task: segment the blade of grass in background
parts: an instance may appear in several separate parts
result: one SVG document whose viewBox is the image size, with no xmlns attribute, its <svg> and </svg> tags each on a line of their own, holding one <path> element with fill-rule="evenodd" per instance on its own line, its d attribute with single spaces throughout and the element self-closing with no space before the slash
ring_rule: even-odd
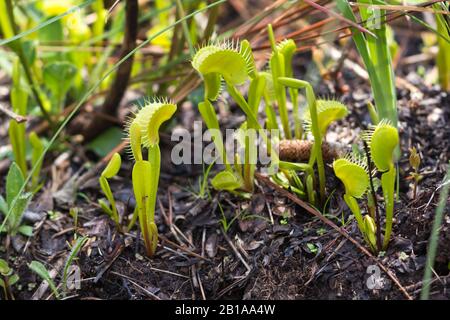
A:
<svg viewBox="0 0 450 320">
<path fill-rule="evenodd" d="M 41 163 L 47 153 L 63 130 L 82 106 L 87 100 L 108 76 L 112 74 L 122 64 L 136 52 L 150 43 L 154 39 L 186 20 L 193 17 L 198 14 L 222 3 L 226 2 L 226 0 L 219 0 L 189 14 L 157 32 L 149 37 L 114 65 L 90 88 L 68 116 L 64 120 L 50 140 L 45 149 L 37 161 L 37 163 Z M 18 199 L 31 179 L 33 174 L 38 168 L 38 164 L 34 165 L 21 187 L 16 198 L 12 202 L 7 214 L 4 219 L 0 228 L 2 230 L 13 211 Z M 22 33 L 22 37 L 27 34 L 32 33 L 27 31 Z M 6 39 L 7 43 L 10 39 Z M 15 39 L 21 38 L 19 37 Z"/>
<path fill-rule="evenodd" d="M 359 10 L 362 20 L 367 22 L 366 28 L 373 32 L 377 38 L 364 34 L 355 28 L 352 28 L 354 42 L 368 72 L 377 111 L 380 119 L 389 119 L 396 128 L 397 126 L 397 108 L 395 80 L 387 38 L 386 17 L 385 10 L 372 10 L 368 7 L 360 7 Z M 348 1 L 349 0 L 337 0 L 337 7 L 347 19 L 357 22 L 356 18 Z M 370 0 L 359 0 L 358 3 L 375 4 Z M 377 5 L 380 2 L 376 1 Z"/>
<path fill-rule="evenodd" d="M 436 62 L 438 67 L 439 75 L 439 82 L 443 90 L 450 91 L 450 43 L 441 37 L 438 37 L 438 47 L 439 49 Z M 437 28 L 438 33 L 446 36 L 446 37 L 450 36 L 450 26 L 446 16 L 438 13 L 435 16 Z M 448 10 L 443 3 L 438 3 L 433 5 L 433 8 L 437 10 Z"/>
<path fill-rule="evenodd" d="M 440 187 L 442 189 L 440 195 L 438 207 L 437 207 L 433 224 L 429 242 L 427 259 L 425 269 L 423 280 L 423 285 L 420 300 L 428 300 L 430 293 L 430 283 L 431 281 L 433 268 L 437 250 L 439 237 L 439 233 L 444 215 L 444 210 L 448 199 L 450 183 L 450 164 L 448 170 L 444 180 Z"/>
</svg>

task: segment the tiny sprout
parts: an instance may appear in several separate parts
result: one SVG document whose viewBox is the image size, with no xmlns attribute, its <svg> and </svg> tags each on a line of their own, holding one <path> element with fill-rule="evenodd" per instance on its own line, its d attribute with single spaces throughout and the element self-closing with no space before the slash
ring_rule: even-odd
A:
<svg viewBox="0 0 450 320">
<path fill-rule="evenodd" d="M 410 179 L 411 177 L 414 181 L 413 190 L 413 199 L 416 199 L 417 193 L 417 188 L 418 184 L 422 178 L 422 175 L 419 174 L 419 169 L 421 161 L 420 155 L 417 152 L 416 148 L 414 147 L 409 150 L 410 152 L 409 162 L 412 169 L 414 170 L 411 174 Z"/>
<path fill-rule="evenodd" d="M 14 300 L 14 297 L 12 293 L 12 286 L 16 284 L 19 280 L 19 277 L 16 273 L 15 275 L 13 269 L 9 267 L 8 262 L 3 259 L 0 258 L 0 287 L 2 287 L 3 288 L 4 296 L 6 300 Z"/>
<path fill-rule="evenodd" d="M 413 171 L 418 172 L 421 161 L 420 156 L 417 152 L 416 148 L 414 147 L 410 149 L 409 148 L 410 154 L 409 160 L 410 166 L 415 170 Z"/>
</svg>

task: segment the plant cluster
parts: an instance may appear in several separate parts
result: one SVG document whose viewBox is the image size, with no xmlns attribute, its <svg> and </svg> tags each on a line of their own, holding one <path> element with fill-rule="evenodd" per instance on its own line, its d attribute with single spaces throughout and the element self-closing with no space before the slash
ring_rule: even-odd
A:
<svg viewBox="0 0 450 320">
<path fill-rule="evenodd" d="M 212 138 L 226 168 L 212 179 L 212 184 L 216 189 L 232 191 L 241 190 L 252 192 L 254 184 L 255 160 L 256 155 L 255 140 L 249 133 L 249 129 L 258 130 L 275 165 L 279 166 L 280 172 L 273 175 L 273 179 L 283 186 L 291 184 L 298 195 L 308 198 L 312 204 L 318 202 L 314 165 L 318 168 L 320 201 L 325 201 L 325 172 L 321 146 L 329 124 L 347 115 L 347 108 L 342 103 L 332 100 L 317 100 L 312 87 L 307 81 L 293 78 L 292 59 L 297 48 L 294 40 L 285 40 L 277 44 L 270 24 L 268 28 L 272 51 L 267 70 L 260 72 L 256 67 L 249 41 L 235 42 L 211 43 L 198 50 L 192 60 L 192 64 L 204 81 L 204 101 L 199 104 L 199 110 L 209 130 L 215 133 Z M 238 153 L 232 160 L 228 160 L 220 131 L 219 122 L 213 104 L 218 98 L 224 87 L 246 116 L 246 120 L 240 127 L 238 141 L 244 150 L 243 160 Z M 314 143 L 308 163 L 281 161 L 274 147 L 281 139 L 307 139 L 308 133 L 312 133 Z M 300 89 L 305 89 L 308 105 L 302 121 L 298 98 Z M 249 87 L 247 100 L 237 87 L 248 83 Z M 263 128 L 282 132 L 277 136 L 268 138 Z M 264 102 L 264 126 L 258 120 L 263 100 Z M 293 123 L 289 122 L 288 95 L 292 103 L 292 113 Z M 304 182 L 299 178 L 296 171 L 304 171 Z"/>
</svg>

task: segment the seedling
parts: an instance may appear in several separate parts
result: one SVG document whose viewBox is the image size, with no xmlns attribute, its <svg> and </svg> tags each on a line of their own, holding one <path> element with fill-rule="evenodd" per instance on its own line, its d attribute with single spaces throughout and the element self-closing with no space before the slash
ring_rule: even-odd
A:
<svg viewBox="0 0 450 320">
<path fill-rule="evenodd" d="M 115 201 L 113 194 L 109 185 L 108 179 L 110 179 L 117 175 L 118 171 L 120 170 L 121 164 L 121 158 L 119 154 L 115 153 L 111 159 L 107 166 L 102 173 L 99 179 L 99 182 L 102 190 L 106 197 L 109 202 L 109 204 L 103 200 L 99 200 L 99 203 L 102 208 L 110 217 L 115 223 L 120 231 L 120 220 Z"/>
<path fill-rule="evenodd" d="M 11 269 L 6 261 L 2 259 L 0 259 L 0 287 L 2 287 L 3 288 L 4 296 L 6 300 L 14 300 L 14 296 L 12 292 L 12 286 L 16 284 L 19 280 L 19 276 L 18 275 L 14 273 L 13 269 Z"/>
<path fill-rule="evenodd" d="M 160 170 L 160 162 L 161 158 L 159 146 L 159 129 L 162 123 L 170 119 L 176 111 L 176 105 L 164 99 L 160 100 L 148 101 L 145 104 L 130 121 L 127 127 L 128 138 L 130 142 L 131 153 L 135 162 L 132 173 L 133 188 L 136 200 L 136 207 L 147 253 L 148 256 L 153 256 L 156 250 L 158 241 L 158 231 L 154 217 Z M 148 160 L 144 160 L 141 146 L 144 146 L 148 151 Z"/>
<path fill-rule="evenodd" d="M 368 148 L 366 158 L 362 158 L 358 156 L 349 156 L 335 160 L 333 164 L 333 168 L 336 175 L 343 183 L 346 191 L 344 197 L 344 199 L 355 217 L 359 228 L 366 241 L 374 252 L 379 252 L 387 249 L 389 242 L 392 229 L 394 202 L 394 192 L 396 173 L 394 158 L 394 152 L 398 145 L 399 141 L 397 129 L 392 126 L 387 120 L 382 120 L 377 126 L 373 126 L 363 134 L 364 141 Z M 381 239 L 381 220 L 373 175 L 372 161 L 378 171 L 382 173 L 381 178 L 381 185 L 385 206 L 385 216 L 386 222 L 383 242 Z M 363 216 L 357 201 L 357 199 L 361 199 L 367 192 L 368 196 L 369 215 Z"/>
<path fill-rule="evenodd" d="M 68 284 L 76 284 L 76 281 L 80 281 L 82 279 L 74 279 L 74 281 L 69 281 L 70 272 L 70 268 L 73 262 L 76 258 L 85 244 L 89 239 L 86 237 L 79 237 L 71 248 L 70 252 L 65 262 L 62 273 L 60 285 L 59 283 L 58 287 L 55 281 L 51 274 L 47 269 L 44 264 L 38 261 L 33 261 L 28 264 L 29 269 L 38 275 L 42 280 L 47 282 L 57 300 L 62 296 L 66 296 L 67 292 L 72 289 Z"/>
<path fill-rule="evenodd" d="M 6 216 L 11 208 L 13 201 L 17 198 L 11 212 L 4 229 L 0 229 L 0 233 L 5 232 L 10 236 L 14 236 L 18 233 L 28 236 L 32 236 L 32 226 L 22 225 L 22 217 L 32 197 L 31 193 L 20 194 L 19 191 L 24 181 L 23 175 L 18 165 L 14 161 L 9 170 L 6 180 L 6 201 L 0 194 L 0 209 L 4 214 Z"/>
<path fill-rule="evenodd" d="M 410 166 L 413 170 L 408 178 L 413 180 L 414 185 L 413 186 L 413 198 L 415 201 L 417 194 L 417 190 L 418 184 L 423 177 L 419 172 L 419 169 L 421 161 L 420 155 L 417 152 L 416 148 L 414 147 L 409 150 L 410 151 L 409 162 Z"/>
</svg>

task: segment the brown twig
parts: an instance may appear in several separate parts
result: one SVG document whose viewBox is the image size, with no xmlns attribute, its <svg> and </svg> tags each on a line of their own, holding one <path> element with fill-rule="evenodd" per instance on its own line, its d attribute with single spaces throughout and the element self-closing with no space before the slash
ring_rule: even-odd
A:
<svg viewBox="0 0 450 320">
<path fill-rule="evenodd" d="M 22 123 L 27 121 L 27 117 L 19 115 L 18 115 L 11 110 L 5 107 L 1 104 L 0 105 L 0 112 L 4 113 L 6 116 L 15 121 L 18 123 Z"/>
<path fill-rule="evenodd" d="M 295 195 L 289 192 L 278 185 L 272 182 L 268 177 L 264 176 L 259 173 L 255 173 L 258 180 L 273 188 L 290 200 L 299 205 L 303 208 L 308 212 L 318 218 L 323 222 L 338 232 L 344 237 L 354 244 L 359 250 L 367 256 L 371 258 L 389 277 L 397 286 L 399 289 L 408 300 L 414 300 L 411 296 L 401 284 L 395 275 L 386 267 L 374 256 L 356 240 L 347 233 L 346 231 L 339 227 L 329 219 L 325 217 L 318 211 L 305 202 L 300 199 Z"/>
</svg>

